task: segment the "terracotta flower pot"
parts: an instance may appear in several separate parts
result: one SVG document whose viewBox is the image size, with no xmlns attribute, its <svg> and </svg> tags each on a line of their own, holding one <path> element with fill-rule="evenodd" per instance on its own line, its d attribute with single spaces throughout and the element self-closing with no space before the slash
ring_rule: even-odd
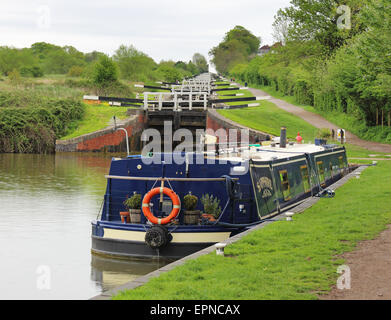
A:
<svg viewBox="0 0 391 320">
<path fill-rule="evenodd" d="M 127 210 L 126 212 L 120 212 L 121 220 L 122 223 L 130 223 L 130 214 Z"/>
<path fill-rule="evenodd" d="M 216 221 L 215 217 L 213 215 L 209 214 L 202 214 L 201 216 L 206 219 L 207 219 L 212 222 Z"/>
</svg>

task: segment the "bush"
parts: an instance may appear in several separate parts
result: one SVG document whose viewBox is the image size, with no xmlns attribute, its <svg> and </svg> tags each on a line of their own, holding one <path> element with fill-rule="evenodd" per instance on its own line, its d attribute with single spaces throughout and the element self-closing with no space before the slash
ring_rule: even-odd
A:
<svg viewBox="0 0 391 320">
<path fill-rule="evenodd" d="M 123 203 L 127 208 L 132 209 L 140 209 L 141 207 L 141 195 L 136 193 L 134 193 L 132 197 L 126 199 Z"/>
<path fill-rule="evenodd" d="M 184 208 L 189 211 L 194 211 L 197 206 L 198 201 L 198 197 L 194 195 L 193 195 L 189 192 L 190 193 L 185 196 L 184 195 L 183 202 Z"/>
<path fill-rule="evenodd" d="M 18 70 L 13 70 L 8 74 L 8 78 L 11 84 L 16 86 L 17 85 L 21 84 L 22 82 L 21 76 Z"/>
<path fill-rule="evenodd" d="M 206 194 L 201 197 L 201 201 L 204 207 L 204 211 L 205 213 L 213 215 L 216 219 L 218 218 L 222 210 L 220 206 L 219 207 L 220 202 L 221 201 L 213 196 L 213 195 Z"/>
<path fill-rule="evenodd" d="M 97 95 L 108 96 L 114 96 L 130 98 L 136 97 L 132 90 L 129 86 L 119 81 L 115 82 L 111 82 L 106 85 L 101 87 L 97 87 L 95 90 L 97 94 Z"/>
<path fill-rule="evenodd" d="M 34 99 L 30 99 L 31 104 L 27 106 L 20 105 L 20 101 L 14 97 L 10 99 L 3 94 L 0 98 L 0 152 L 19 153 L 50 153 L 54 152 L 56 138 L 65 135 L 72 126 L 75 121 L 79 120 L 84 116 L 85 108 L 81 102 L 70 99 L 53 99 L 43 98 L 38 102 L 34 102 Z M 10 104 L 13 100 L 17 105 Z"/>
<path fill-rule="evenodd" d="M 65 86 L 72 88 L 77 88 L 86 90 L 87 89 L 96 88 L 95 84 L 90 80 L 86 79 L 76 79 L 78 80 L 72 79 L 66 79 L 64 83 Z"/>
<path fill-rule="evenodd" d="M 112 82 L 107 84 L 103 86 L 96 85 L 92 80 L 84 79 L 66 79 L 64 83 L 66 87 L 82 89 L 86 92 L 83 93 L 88 94 L 108 96 L 114 96 L 130 98 L 136 97 L 132 90 L 130 86 L 120 81 Z"/>
<path fill-rule="evenodd" d="M 33 66 L 31 67 L 22 67 L 20 70 L 21 75 L 25 77 L 33 77 L 35 78 L 42 77 L 44 74 L 43 70 L 38 66 Z"/>
<path fill-rule="evenodd" d="M 156 72 L 159 74 L 164 81 L 171 82 L 181 81 L 183 78 L 183 77 L 179 70 L 172 66 L 166 65 L 162 65 L 161 67 L 160 65 Z"/>
<path fill-rule="evenodd" d="M 68 73 L 68 76 L 73 77 L 80 77 L 83 73 L 84 72 L 84 68 L 79 66 L 75 66 L 71 67 Z"/>
<path fill-rule="evenodd" d="M 313 105 L 314 102 L 313 93 L 311 86 L 308 82 L 307 80 L 297 80 L 294 86 L 294 95 L 296 100 L 299 104 L 312 105 Z"/>
<path fill-rule="evenodd" d="M 331 137 L 331 133 L 330 129 L 326 128 L 321 128 L 323 129 L 319 129 L 317 133 L 317 136 L 322 139 L 329 139 Z"/>
<path fill-rule="evenodd" d="M 95 66 L 93 74 L 93 82 L 97 85 L 103 87 L 109 85 L 110 83 L 117 82 L 118 80 L 118 70 L 116 65 L 114 61 L 108 57 L 106 56 L 102 56 L 99 60 L 99 61 Z"/>
</svg>

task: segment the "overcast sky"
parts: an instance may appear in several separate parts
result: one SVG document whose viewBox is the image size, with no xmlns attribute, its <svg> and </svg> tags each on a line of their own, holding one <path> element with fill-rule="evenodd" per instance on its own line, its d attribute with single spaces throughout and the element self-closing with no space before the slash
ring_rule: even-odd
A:
<svg viewBox="0 0 391 320">
<path fill-rule="evenodd" d="M 238 25 L 245 27 L 257 36 L 261 36 L 264 44 L 272 44 L 272 23 L 279 8 L 288 7 L 290 0 L 143 0 L 139 1 L 123 0 L 69 0 L 65 1 L 53 0 L 1 0 L 0 21 L 0 44 L 19 48 L 28 47 L 35 42 L 44 41 L 62 46 L 71 45 L 84 52 L 99 51 L 112 55 L 121 44 L 132 45 L 149 55 L 158 62 L 163 59 L 181 60 L 188 61 L 196 51 L 208 57 L 209 50 L 220 42 L 227 31 Z"/>
</svg>

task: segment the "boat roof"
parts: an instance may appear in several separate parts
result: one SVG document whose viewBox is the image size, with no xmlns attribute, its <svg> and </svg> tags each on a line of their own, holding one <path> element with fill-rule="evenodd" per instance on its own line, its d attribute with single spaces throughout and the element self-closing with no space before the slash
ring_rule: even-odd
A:
<svg viewBox="0 0 391 320">
<path fill-rule="evenodd" d="M 278 144 L 275 147 L 271 146 L 252 146 L 244 148 L 240 148 L 236 150 L 233 148 L 223 150 L 223 154 L 219 156 L 219 160 L 233 161 L 238 162 L 250 160 L 259 161 L 269 161 L 290 158 L 306 154 L 314 154 L 319 152 L 323 152 L 327 150 L 331 150 L 341 148 L 337 145 L 330 145 L 320 146 L 312 144 L 295 144 L 287 145 L 286 148 L 281 148 Z"/>
<path fill-rule="evenodd" d="M 287 144 L 286 148 L 281 148 L 278 144 L 268 146 L 264 146 L 259 144 L 243 146 L 243 147 L 220 148 L 218 157 L 215 151 L 199 152 L 191 152 L 186 154 L 192 154 L 196 156 L 230 162 L 245 162 L 250 160 L 258 162 L 267 162 L 285 159 L 289 159 L 302 156 L 306 154 L 314 154 L 337 149 L 345 150 L 344 148 L 338 145 L 325 145 L 321 146 L 312 144 L 299 144 L 296 143 L 292 144 Z M 127 156 L 127 159 L 134 158 L 140 158 L 145 156 L 139 155 Z M 155 153 L 154 156 L 163 157 L 165 153 Z M 120 158 L 113 158 L 113 160 L 123 160 Z M 181 154 L 185 156 L 185 152 L 179 152 Z"/>
</svg>

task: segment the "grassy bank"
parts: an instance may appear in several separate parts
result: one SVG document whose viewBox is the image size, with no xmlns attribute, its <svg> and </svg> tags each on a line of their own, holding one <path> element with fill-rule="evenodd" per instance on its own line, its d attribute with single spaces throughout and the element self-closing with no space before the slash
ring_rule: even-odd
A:
<svg viewBox="0 0 391 320">
<path fill-rule="evenodd" d="M 218 110 L 219 113 L 225 117 L 248 127 L 277 136 L 280 135 L 281 126 L 287 126 L 287 136 L 291 139 L 295 139 L 299 131 L 305 141 L 313 140 L 318 129 L 316 128 L 305 121 L 285 111 L 280 109 L 272 103 L 268 101 L 260 101 L 260 107 L 251 107 L 242 109 L 224 110 Z"/>
<path fill-rule="evenodd" d="M 178 299 L 236 299 L 316 299 L 319 293 L 327 292 L 336 281 L 338 276 L 336 268 L 345 262 L 338 257 L 342 253 L 353 250 L 359 241 L 374 238 L 391 222 L 391 187 L 388 182 L 391 178 L 391 162 L 383 161 L 376 167 L 370 167 L 363 172 L 360 179 L 353 179 L 337 190 L 335 199 L 323 199 L 302 214 L 295 217 L 293 222 L 276 222 L 247 236 L 226 248 L 226 256 L 222 257 L 212 253 L 187 262 L 171 271 L 149 281 L 145 286 L 118 294 L 114 299 L 161 299 L 165 300 Z"/>
<path fill-rule="evenodd" d="M 127 107 L 114 107 L 105 105 L 85 105 L 85 113 L 82 119 L 81 119 L 75 123 L 75 129 L 67 135 L 60 137 L 61 140 L 65 140 L 73 138 L 89 133 L 106 128 L 113 120 L 114 115 L 119 121 L 125 119 L 128 117 L 126 113 L 129 108 Z"/>
</svg>

